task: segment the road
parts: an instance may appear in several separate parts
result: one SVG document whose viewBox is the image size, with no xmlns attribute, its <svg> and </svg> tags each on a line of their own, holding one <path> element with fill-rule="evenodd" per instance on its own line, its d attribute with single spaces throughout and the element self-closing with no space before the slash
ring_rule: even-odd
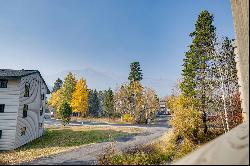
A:
<svg viewBox="0 0 250 166">
<path fill-rule="evenodd" d="M 37 159 L 27 163 L 22 164 L 29 165 L 57 165 L 97 165 L 97 159 L 100 154 L 104 152 L 105 148 L 109 147 L 111 144 L 115 149 L 119 151 L 129 147 L 133 147 L 137 145 L 146 144 L 161 136 L 168 131 L 169 127 L 166 121 L 168 117 L 159 117 L 155 124 L 145 125 L 126 125 L 97 122 L 73 122 L 69 125 L 78 125 L 89 126 L 93 125 L 104 126 L 127 126 L 141 128 L 142 132 L 135 136 L 131 136 L 117 139 L 113 142 L 105 142 L 93 144 L 85 145 L 73 150 L 64 152 L 46 157 Z M 53 120 L 46 120 L 46 125 L 60 125 L 60 121 L 51 119 Z"/>
</svg>

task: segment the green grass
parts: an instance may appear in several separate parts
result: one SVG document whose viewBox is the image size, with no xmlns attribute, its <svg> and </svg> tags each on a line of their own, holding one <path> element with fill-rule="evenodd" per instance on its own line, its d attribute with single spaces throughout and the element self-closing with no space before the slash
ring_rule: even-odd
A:
<svg viewBox="0 0 250 166">
<path fill-rule="evenodd" d="M 93 143 L 103 142 L 108 141 L 112 141 L 117 138 L 123 137 L 135 134 L 135 132 L 128 129 L 124 129 L 124 131 L 119 130 L 114 128 L 101 128 L 93 127 L 89 128 L 85 127 L 80 127 L 70 126 L 72 127 L 47 128 L 43 136 L 15 150 L 11 151 L 0 151 L 0 158 L 2 163 L 11 164 L 17 164 L 28 161 L 38 158 L 74 149 L 82 145 Z"/>
<path fill-rule="evenodd" d="M 122 131 L 106 130 L 98 130 L 80 131 L 76 131 L 68 129 L 64 129 L 56 130 L 47 129 L 45 132 L 44 136 L 37 139 L 33 141 L 29 144 L 27 144 L 20 148 L 20 150 L 25 149 L 33 148 L 54 147 L 67 147 L 78 146 L 91 143 L 95 143 L 114 140 L 116 138 L 127 136 L 129 135 L 129 133 L 121 132 Z"/>
</svg>

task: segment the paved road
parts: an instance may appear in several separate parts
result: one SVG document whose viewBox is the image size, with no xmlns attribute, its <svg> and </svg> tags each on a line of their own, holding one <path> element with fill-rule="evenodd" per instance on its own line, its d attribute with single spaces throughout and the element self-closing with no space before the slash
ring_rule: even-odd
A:
<svg viewBox="0 0 250 166">
<path fill-rule="evenodd" d="M 148 143 L 157 138 L 163 135 L 169 128 L 166 124 L 166 117 L 158 118 L 158 123 L 145 126 L 145 125 L 141 126 L 127 125 L 114 124 L 98 122 L 73 122 L 69 125 L 82 125 L 87 126 L 91 125 L 106 126 L 126 126 L 142 128 L 143 129 L 141 133 L 135 136 L 131 136 L 123 138 L 118 139 L 114 142 L 105 142 L 93 144 L 85 145 L 79 148 L 75 149 L 71 151 L 64 152 L 54 155 L 34 160 L 30 162 L 23 164 L 31 164 L 33 165 L 48 164 L 58 165 L 56 164 L 65 165 L 93 165 L 97 164 L 97 158 L 104 150 L 106 148 L 112 144 L 117 150 L 121 150 L 126 148 Z M 60 121 L 54 120 L 46 120 L 46 124 L 55 125 L 60 125 Z"/>
</svg>

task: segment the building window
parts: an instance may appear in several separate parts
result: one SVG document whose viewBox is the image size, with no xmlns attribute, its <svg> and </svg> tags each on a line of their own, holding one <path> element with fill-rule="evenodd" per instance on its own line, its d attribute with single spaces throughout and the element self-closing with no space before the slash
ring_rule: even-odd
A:
<svg viewBox="0 0 250 166">
<path fill-rule="evenodd" d="M 2 137 L 2 130 L 0 130 L 0 140 Z"/>
<path fill-rule="evenodd" d="M 24 104 L 23 111 L 23 118 L 27 117 L 28 105 Z"/>
<path fill-rule="evenodd" d="M 0 83 L 0 88 L 7 88 L 7 86 L 8 80 L 2 80 L 1 78 Z"/>
<path fill-rule="evenodd" d="M 43 124 L 44 123 L 39 123 L 39 128 L 42 128 Z"/>
<path fill-rule="evenodd" d="M 0 113 L 3 113 L 4 112 L 5 104 L 0 104 Z"/>
<path fill-rule="evenodd" d="M 43 106 L 40 110 L 40 116 L 42 116 L 43 112 Z"/>
<path fill-rule="evenodd" d="M 21 136 L 26 134 L 26 127 L 22 127 L 21 130 Z"/>
<path fill-rule="evenodd" d="M 43 93 L 41 96 L 41 100 L 44 100 L 45 95 Z"/>
<path fill-rule="evenodd" d="M 24 97 L 29 97 L 29 93 L 30 85 L 29 83 L 25 83 L 25 90 Z"/>
</svg>

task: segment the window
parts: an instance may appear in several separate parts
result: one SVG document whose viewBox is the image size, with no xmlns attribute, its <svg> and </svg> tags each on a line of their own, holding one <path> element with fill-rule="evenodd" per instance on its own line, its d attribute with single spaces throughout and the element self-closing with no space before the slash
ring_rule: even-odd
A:
<svg viewBox="0 0 250 166">
<path fill-rule="evenodd" d="M 25 83 L 25 90 L 24 97 L 29 97 L 29 93 L 30 85 L 29 83 Z"/>
<path fill-rule="evenodd" d="M 23 111 L 23 118 L 27 117 L 28 105 L 24 104 Z"/>
<path fill-rule="evenodd" d="M 0 113 L 3 113 L 4 112 L 5 104 L 0 104 Z"/>
<path fill-rule="evenodd" d="M 22 127 L 24 128 L 21 128 L 21 136 L 26 134 L 26 127 Z"/>
<path fill-rule="evenodd" d="M 7 86 L 8 80 L 2 80 L 1 78 L 0 83 L 0 88 L 7 88 Z"/>
<path fill-rule="evenodd" d="M 41 96 L 41 100 L 44 100 L 45 95 L 43 93 Z"/>
<path fill-rule="evenodd" d="M 0 130 L 0 140 L 2 137 L 2 130 Z"/>
<path fill-rule="evenodd" d="M 39 123 L 39 128 L 42 128 L 43 124 L 44 123 Z"/>
<path fill-rule="evenodd" d="M 40 116 L 42 116 L 43 112 L 43 106 L 40 110 Z"/>
</svg>

